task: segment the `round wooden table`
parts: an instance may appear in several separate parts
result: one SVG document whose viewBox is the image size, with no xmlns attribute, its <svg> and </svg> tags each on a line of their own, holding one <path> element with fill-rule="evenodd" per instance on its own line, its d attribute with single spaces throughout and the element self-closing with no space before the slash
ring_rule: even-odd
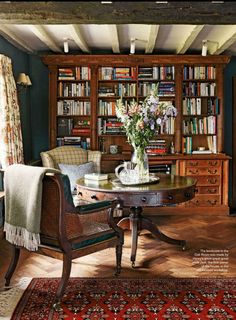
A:
<svg viewBox="0 0 236 320">
<path fill-rule="evenodd" d="M 156 214 L 158 214 L 158 208 L 159 206 L 176 204 L 188 201 L 194 197 L 197 180 L 189 177 L 186 177 L 159 173 L 155 176 L 160 178 L 159 181 L 151 184 L 129 186 L 121 184 L 114 174 L 109 174 L 109 179 L 101 182 L 86 180 L 82 178 L 77 181 L 77 192 L 86 201 L 110 199 L 118 198 L 120 201 L 123 208 L 129 208 L 129 216 L 121 219 L 118 224 L 120 226 L 124 225 L 125 222 L 129 221 L 131 232 L 131 259 L 132 267 L 134 267 L 135 263 L 137 248 L 138 235 L 141 230 L 148 230 L 158 239 L 165 242 L 181 246 L 184 251 L 187 241 L 174 239 L 167 236 L 161 232 L 151 219 L 143 215 L 143 207 L 157 207 Z"/>
</svg>

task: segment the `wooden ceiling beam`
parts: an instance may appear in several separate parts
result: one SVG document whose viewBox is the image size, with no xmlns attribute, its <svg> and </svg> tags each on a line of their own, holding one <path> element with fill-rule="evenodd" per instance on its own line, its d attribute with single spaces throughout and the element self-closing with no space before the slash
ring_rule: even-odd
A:
<svg viewBox="0 0 236 320">
<path fill-rule="evenodd" d="M 210 40 L 208 46 L 209 50 L 208 50 L 210 54 L 216 54 L 214 55 L 220 54 L 230 47 L 236 40 L 236 26 L 232 26 L 228 32 L 227 33 L 225 32 L 223 37 L 221 41 L 219 41 L 218 45 L 216 41 L 216 43 L 212 42 L 212 46 Z"/>
<path fill-rule="evenodd" d="M 120 53 L 120 49 L 119 42 L 117 26 L 115 25 L 108 25 L 108 28 L 110 36 L 110 40 L 113 53 Z"/>
<path fill-rule="evenodd" d="M 6 26 L 4 25 L 0 25 L 0 34 L 1 34 L 11 43 L 16 47 L 19 49 L 24 51 L 28 53 L 35 53 L 33 49 L 22 39 L 15 35 L 15 33 Z"/>
<path fill-rule="evenodd" d="M 166 3 L 158 3 L 155 1 L 141 1 L 139 2 L 123 1 L 118 2 L 114 1 L 110 4 L 103 5 L 100 1 L 80 1 L 76 2 L 66 1 L 51 1 L 39 2 L 35 1 L 21 2 L 9 2 L 0 2 L 0 23 L 21 24 L 115 24 L 135 24 L 193 24 L 197 25 L 208 24 L 235 24 L 236 8 L 236 1 L 214 3 L 211 1 L 194 1 L 196 2 L 169 1 Z"/>
<path fill-rule="evenodd" d="M 204 25 L 200 25 L 198 26 L 194 26 L 194 27 L 190 32 L 190 33 L 187 38 L 183 41 L 177 49 L 176 52 L 176 54 L 185 54 L 186 52 L 189 48 L 193 42 L 197 37 L 201 31 L 204 27 Z"/>
<path fill-rule="evenodd" d="M 90 53 L 90 50 L 81 32 L 80 27 L 79 25 L 73 25 L 75 24 L 68 26 L 70 29 L 70 34 L 72 38 L 80 49 L 84 52 L 86 53 Z"/>
<path fill-rule="evenodd" d="M 155 45 L 159 30 L 159 25 L 151 25 L 150 28 L 150 30 L 147 44 L 145 49 L 145 53 L 152 53 L 154 49 Z"/>
<path fill-rule="evenodd" d="M 45 44 L 54 52 L 62 53 L 62 50 L 56 43 L 45 29 L 46 28 L 40 25 L 28 25 L 29 28 L 35 35 L 37 37 Z"/>
</svg>

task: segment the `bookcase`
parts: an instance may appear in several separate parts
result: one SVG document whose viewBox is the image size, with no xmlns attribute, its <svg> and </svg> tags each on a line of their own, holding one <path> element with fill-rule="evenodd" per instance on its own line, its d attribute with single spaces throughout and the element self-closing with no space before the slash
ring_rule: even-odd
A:
<svg viewBox="0 0 236 320">
<path fill-rule="evenodd" d="M 178 111 L 177 118 L 170 118 L 164 126 L 160 126 L 158 132 L 148 148 L 150 167 L 160 164 L 171 164 L 173 173 L 192 176 L 198 179 L 198 187 L 196 193 L 197 202 L 175 207 L 177 211 L 189 210 L 189 206 L 196 210 L 201 206 L 207 209 L 214 207 L 218 213 L 228 213 L 228 167 L 230 157 L 224 154 L 224 96 L 223 89 L 224 67 L 230 60 L 230 56 L 164 55 L 47 55 L 42 57 L 42 61 L 49 67 L 49 126 L 50 148 L 65 144 L 73 144 L 103 152 L 102 161 L 102 172 L 113 172 L 115 167 L 125 160 L 130 160 L 132 148 L 127 142 L 126 136 L 115 112 L 116 101 L 121 98 L 127 106 L 133 99 L 140 104 L 150 92 L 157 86 L 160 101 L 171 101 Z M 110 154 L 109 150 L 110 145 L 118 145 L 118 154 Z M 207 201 L 209 195 L 213 197 L 213 201 Z M 163 207 L 163 212 L 170 210 Z M 214 164 L 218 168 L 213 170 Z"/>
</svg>

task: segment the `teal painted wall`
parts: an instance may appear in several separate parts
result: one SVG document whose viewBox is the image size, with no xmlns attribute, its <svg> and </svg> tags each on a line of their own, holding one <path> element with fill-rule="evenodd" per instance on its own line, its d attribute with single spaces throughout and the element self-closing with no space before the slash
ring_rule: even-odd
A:
<svg viewBox="0 0 236 320">
<path fill-rule="evenodd" d="M 32 141 L 31 159 L 40 159 L 40 152 L 44 151 L 49 149 L 49 139 L 48 135 L 49 129 L 48 125 L 49 121 L 48 116 L 48 100 L 49 102 L 48 93 L 48 78 L 49 80 L 48 72 L 48 68 L 42 62 L 40 56 L 31 55 L 29 60 L 30 60 L 29 66 L 30 70 L 31 80 L 33 84 L 30 90 L 31 116 L 31 136 Z"/>
<path fill-rule="evenodd" d="M 226 66 L 224 76 L 225 76 L 224 87 L 224 95 L 225 99 L 224 104 L 225 115 L 224 138 L 224 144 L 225 150 L 224 148 L 225 153 L 231 156 L 232 156 L 232 127 L 233 105 L 233 78 L 236 74 L 236 57 L 232 57 L 230 63 Z M 229 171 L 229 204 L 231 204 L 232 194 L 232 160 L 230 160 Z"/>
<path fill-rule="evenodd" d="M 32 86 L 19 91 L 18 97 L 19 99 L 21 120 L 25 162 L 35 159 L 40 159 L 39 153 L 44 149 L 44 150 L 48 149 L 48 69 L 41 61 L 40 57 L 35 55 L 30 55 L 20 50 L 4 39 L 0 35 L 0 53 L 12 58 L 13 73 L 16 80 L 19 73 L 23 72 L 29 75 L 31 79 Z"/>
</svg>

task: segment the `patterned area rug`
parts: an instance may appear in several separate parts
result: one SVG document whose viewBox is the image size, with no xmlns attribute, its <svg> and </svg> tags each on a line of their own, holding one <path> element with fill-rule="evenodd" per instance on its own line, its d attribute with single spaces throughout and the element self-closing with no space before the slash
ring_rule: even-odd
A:
<svg viewBox="0 0 236 320">
<path fill-rule="evenodd" d="M 142 280 L 138 279 L 121 279 L 71 278 L 62 302 L 62 310 L 57 312 L 53 310 L 54 296 L 59 282 L 58 278 L 35 278 L 29 284 L 17 306 L 11 319 L 13 320 L 44 319 L 71 319 L 116 320 L 120 319 L 131 320 L 161 319 L 166 320 L 172 319 L 176 320 L 191 319 L 212 319 L 217 320 L 232 319 L 236 319 L 236 279 L 198 279 L 146 279 Z"/>
</svg>

